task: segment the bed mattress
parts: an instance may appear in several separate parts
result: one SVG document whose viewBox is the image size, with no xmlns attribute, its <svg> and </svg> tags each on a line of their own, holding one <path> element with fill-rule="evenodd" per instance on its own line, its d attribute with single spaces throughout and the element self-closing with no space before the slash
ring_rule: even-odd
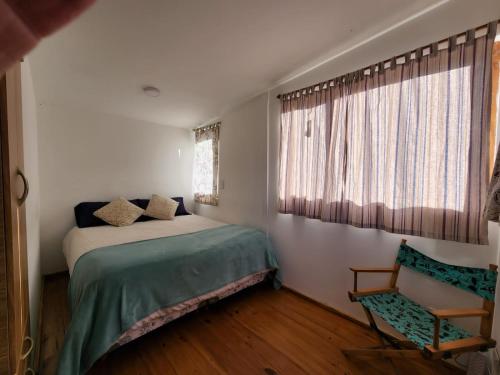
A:
<svg viewBox="0 0 500 375">
<path fill-rule="evenodd" d="M 123 227 L 105 226 L 82 228 L 75 227 L 68 232 L 63 241 L 63 250 L 70 274 L 72 274 L 75 264 L 81 256 L 95 249 L 116 245 L 165 237 L 181 235 L 219 227 L 223 226 L 228 224 L 222 222 L 213 220 L 208 218 L 192 214 L 194 215 L 178 216 L 173 220 L 155 220 L 151 221 L 134 223 L 133 225 Z"/>
<path fill-rule="evenodd" d="M 57 374 L 82 375 L 105 353 L 195 309 L 200 305 L 223 298 L 262 280 L 269 274 L 274 280 L 274 287 L 280 287 L 278 264 L 271 244 L 266 234 L 258 229 L 222 223 L 199 216 L 191 215 L 178 217 L 171 221 L 156 221 L 137 223 L 129 227 L 100 227 L 71 230 L 64 240 L 64 251 L 71 273 L 69 292 L 72 316 L 60 356 Z"/>
</svg>

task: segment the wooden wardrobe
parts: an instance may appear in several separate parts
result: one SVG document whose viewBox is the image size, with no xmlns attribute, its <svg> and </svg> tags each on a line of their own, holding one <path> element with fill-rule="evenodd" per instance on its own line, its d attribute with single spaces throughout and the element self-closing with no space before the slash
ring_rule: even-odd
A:
<svg viewBox="0 0 500 375">
<path fill-rule="evenodd" d="M 0 145 L 1 153 L 0 174 L 2 181 L 0 185 L 0 374 L 14 374 L 18 375 L 34 373 L 28 367 L 29 356 L 33 348 L 33 341 L 30 336 L 27 260 L 26 215 L 24 203 L 27 197 L 29 189 L 28 182 L 23 173 L 23 140 L 22 127 L 21 64 L 17 63 L 1 76 L 0 83 Z"/>
</svg>

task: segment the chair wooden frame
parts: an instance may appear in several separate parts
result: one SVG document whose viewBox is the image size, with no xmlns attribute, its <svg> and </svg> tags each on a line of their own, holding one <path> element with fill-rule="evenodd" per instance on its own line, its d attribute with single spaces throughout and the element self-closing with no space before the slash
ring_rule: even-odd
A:
<svg viewBox="0 0 500 375">
<path fill-rule="evenodd" d="M 357 356 L 383 358 L 415 358 L 422 357 L 434 360 L 451 357 L 456 354 L 475 351 L 483 351 L 496 346 L 496 342 L 491 337 L 495 302 L 483 298 L 482 308 L 466 308 L 431 310 L 430 312 L 435 318 L 433 342 L 420 349 L 413 343 L 409 341 L 399 340 L 379 329 L 370 310 L 363 306 L 364 311 L 368 319 L 371 328 L 376 332 L 380 342 L 380 346 L 374 348 L 342 349 L 345 356 Z M 357 302 L 356 297 L 378 294 L 399 292 L 397 281 L 401 265 L 396 262 L 392 268 L 367 268 L 351 267 L 350 269 L 354 274 L 354 285 L 353 290 L 348 292 L 349 297 L 352 302 Z M 481 318 L 480 335 L 474 337 L 439 343 L 440 323 L 443 318 L 477 317 Z M 387 273 L 391 275 L 388 287 L 384 288 L 358 289 L 358 273 Z M 497 265 L 490 264 L 489 270 L 497 271 Z M 402 239 L 401 244 L 406 244 L 406 240 Z"/>
</svg>

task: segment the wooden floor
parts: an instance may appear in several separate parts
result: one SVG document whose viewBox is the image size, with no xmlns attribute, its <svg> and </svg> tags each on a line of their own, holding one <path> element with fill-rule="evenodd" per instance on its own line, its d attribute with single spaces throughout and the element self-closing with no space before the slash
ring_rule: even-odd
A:
<svg viewBox="0 0 500 375">
<path fill-rule="evenodd" d="M 340 348 L 377 345 L 376 338 L 368 329 L 339 316 L 286 290 L 276 291 L 267 286 L 257 286 L 229 298 L 203 310 L 192 313 L 114 351 L 98 362 L 91 371 L 90 375 L 159 375 L 223 374 L 232 375 L 261 374 L 265 375 L 342 374 L 377 375 L 400 374 L 408 375 L 433 374 L 455 374 L 460 373 L 441 363 L 422 360 L 395 360 L 391 363 L 385 359 L 365 361 L 361 360 L 349 361 L 341 353 Z M 52 375 L 56 369 L 57 358 L 69 320 L 66 292 L 68 280 L 66 275 L 48 278 L 44 287 L 43 320 L 40 359 L 40 375 Z"/>
</svg>

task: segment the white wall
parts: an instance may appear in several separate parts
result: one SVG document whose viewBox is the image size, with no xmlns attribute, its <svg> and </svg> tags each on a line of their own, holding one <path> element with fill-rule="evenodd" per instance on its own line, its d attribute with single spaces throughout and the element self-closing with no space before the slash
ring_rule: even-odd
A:
<svg viewBox="0 0 500 375">
<path fill-rule="evenodd" d="M 326 223 L 294 216 L 276 214 L 277 190 L 277 159 L 279 143 L 279 101 L 274 99 L 276 95 L 329 79 L 408 51 L 412 49 L 486 23 L 500 17 L 500 1 L 481 0 L 472 2 L 462 1 L 451 2 L 375 40 L 289 82 L 270 91 L 270 169 L 270 202 L 275 205 L 270 210 L 269 224 L 272 236 L 279 250 L 285 284 L 319 301 L 323 302 L 360 319 L 366 320 L 359 304 L 352 304 L 347 297 L 347 291 L 353 286 L 352 274 L 347 268 L 352 265 L 369 266 L 390 266 L 394 261 L 401 235 L 394 235 L 378 230 L 355 228 L 347 225 Z M 498 264 L 498 224 L 489 223 L 489 246 L 479 246 L 408 236 L 404 236 L 411 245 L 436 259 L 453 264 L 486 267 L 491 263 Z M 425 305 L 435 307 L 463 307 L 472 304 L 480 305 L 480 300 L 473 295 L 422 277 L 404 269 L 400 275 L 400 286 L 402 291 Z M 478 327 L 476 319 L 459 322 L 470 329 Z M 373 284 L 372 279 L 360 276 L 368 281 L 359 286 Z"/>
<path fill-rule="evenodd" d="M 246 160 L 247 150 L 261 150 L 265 141 L 269 140 L 269 214 L 266 222 L 258 226 L 267 226 L 278 251 L 285 284 L 315 299 L 365 321 L 361 308 L 347 299 L 347 292 L 352 286 L 352 275 L 348 269 L 351 265 L 372 266 L 388 266 L 393 265 L 401 236 L 378 230 L 361 229 L 346 225 L 327 223 L 295 216 L 276 214 L 277 173 L 279 140 L 279 101 L 275 99 L 277 94 L 308 86 L 386 59 L 412 49 L 483 24 L 500 17 L 500 2 L 491 0 L 471 1 L 458 0 L 447 3 L 441 7 L 317 68 L 270 91 L 269 96 L 269 133 L 268 140 L 261 131 L 247 138 L 249 129 L 261 129 L 267 113 L 267 95 L 263 94 L 222 117 L 229 136 L 221 140 L 221 147 L 234 151 L 226 154 L 221 152 L 221 174 L 226 180 L 226 187 L 229 191 L 231 180 L 254 181 L 265 179 L 264 173 L 250 168 L 238 168 L 239 159 Z M 490 246 L 479 246 L 408 236 L 409 244 L 437 259 L 454 264 L 487 267 L 489 263 L 498 263 L 498 226 L 490 222 L 489 229 Z M 400 275 L 400 287 L 407 295 L 426 305 L 435 307 L 479 305 L 480 300 L 473 295 L 403 270 Z M 257 217 L 252 210 L 247 216 L 244 210 L 235 210 L 222 206 L 200 211 L 226 221 L 251 222 Z M 261 207 L 263 199 L 252 193 L 252 189 L 243 188 L 241 195 L 235 188 L 227 199 L 232 204 L 238 204 L 237 197 Z M 460 322 L 471 330 L 478 326 L 474 320 Z M 361 287 L 380 281 L 366 277 L 367 282 L 361 281 Z M 222 171 L 223 165 L 230 166 L 231 173 Z M 220 201 L 224 202 L 225 190 Z"/>
<path fill-rule="evenodd" d="M 41 287 L 40 244 L 40 233 L 39 229 L 40 221 L 40 205 L 38 164 L 37 113 L 37 109 L 30 67 L 28 60 L 25 60 L 21 65 L 22 103 L 23 131 L 24 153 L 24 172 L 29 181 L 30 191 L 27 199 L 25 203 L 26 213 L 27 239 L 28 275 L 29 285 L 30 321 L 31 334 L 34 339 L 37 333 L 38 316 Z"/>
<path fill-rule="evenodd" d="M 190 130 L 143 122 L 122 117 L 73 109 L 48 106 L 41 106 L 39 110 L 40 188 L 41 198 L 41 236 L 42 270 L 44 274 L 57 272 L 67 268 L 61 249 L 63 237 L 71 227 L 75 225 L 73 207 L 81 201 L 106 201 L 122 196 L 126 198 L 148 198 L 153 193 L 168 196 L 182 196 L 186 198 L 187 208 L 191 207 L 191 186 L 193 155 L 193 137 Z"/>
<path fill-rule="evenodd" d="M 216 207 L 196 204 L 196 212 L 202 215 L 227 222 L 263 228 L 266 226 L 266 203 L 267 147 L 266 139 L 267 125 L 267 97 L 262 95 L 226 113 L 221 119 L 219 162 L 219 183 L 221 187 L 219 205 Z"/>
<path fill-rule="evenodd" d="M 285 284 L 313 298 L 364 320 L 360 307 L 348 301 L 346 292 L 352 285 L 352 276 L 348 270 L 350 265 L 371 265 L 386 266 L 393 263 L 401 236 L 378 230 L 363 229 L 276 213 L 277 154 L 279 142 L 279 102 L 275 99 L 276 94 L 307 86 L 346 73 L 490 21 L 500 17 L 500 2 L 496 0 L 454 0 L 380 37 L 272 90 L 268 109 L 267 95 L 261 95 L 222 116 L 220 160 L 220 180 L 224 183 L 218 207 L 199 205 L 196 212 L 225 221 L 268 228 L 278 250 Z M 120 195 L 133 198 L 156 192 L 168 195 L 191 195 L 192 136 L 189 131 L 148 124 L 119 117 L 61 108 L 41 107 L 39 111 L 39 133 L 42 216 L 41 238 L 44 273 L 53 272 L 66 268 L 60 249 L 63 234 L 73 225 L 73 205 L 84 200 L 108 200 Z M 490 246 L 478 246 L 407 236 L 410 244 L 436 258 L 449 263 L 485 267 L 490 263 L 498 263 L 498 227 L 490 223 Z M 400 278 L 402 291 L 424 304 L 435 307 L 462 306 L 480 301 L 469 294 L 402 271 Z M 266 217 L 266 199 L 271 203 Z M 267 141 L 270 152 L 266 155 Z M 270 160 L 266 169 L 266 157 Z M 181 157 L 176 153 L 180 147 Z"/>
</svg>

